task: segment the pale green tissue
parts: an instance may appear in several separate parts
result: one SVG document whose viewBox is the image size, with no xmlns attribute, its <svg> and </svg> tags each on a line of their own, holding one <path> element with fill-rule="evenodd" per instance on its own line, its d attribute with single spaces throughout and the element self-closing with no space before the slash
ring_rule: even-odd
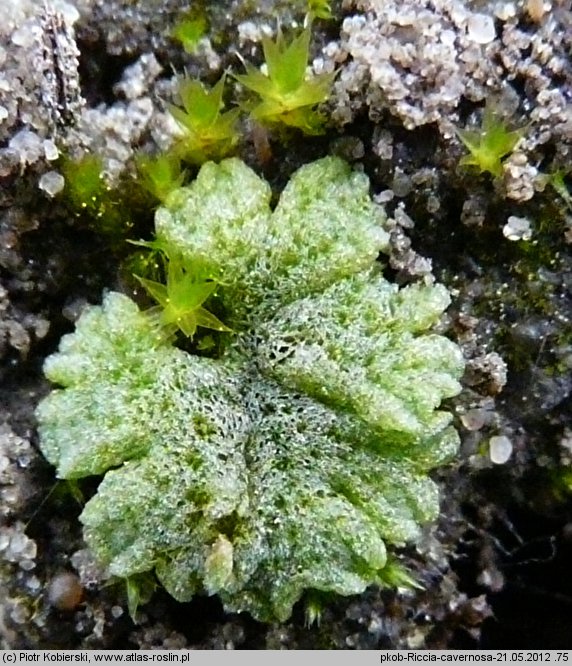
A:
<svg viewBox="0 0 572 666">
<path fill-rule="evenodd" d="M 159 337 L 152 319 L 123 294 L 111 293 L 81 316 L 74 333 L 63 338 L 58 352 L 46 360 L 45 375 L 59 386 L 38 407 L 42 451 L 64 479 L 105 474 L 96 495 L 87 503 L 81 516 L 86 542 L 112 574 L 123 577 L 154 570 L 161 583 L 177 600 L 188 600 L 197 592 L 218 593 L 228 611 L 247 611 L 260 620 L 286 620 L 305 589 L 354 594 L 383 581 L 387 547 L 415 540 L 422 525 L 439 514 L 438 490 L 426 472 L 454 456 L 459 441 L 448 412 L 438 410 L 442 399 L 458 394 L 463 361 L 459 348 L 445 337 L 429 332 L 450 302 L 442 285 L 413 285 L 400 289 L 383 278 L 376 259 L 387 243 L 382 214 L 369 198 L 367 178 L 336 158 L 326 158 L 298 170 L 272 211 L 270 187 L 238 159 L 207 163 L 191 186 L 175 191 L 156 215 L 156 237 L 191 265 L 199 265 L 218 281 L 224 322 L 234 329 L 223 356 L 212 359 L 189 354 Z"/>
</svg>

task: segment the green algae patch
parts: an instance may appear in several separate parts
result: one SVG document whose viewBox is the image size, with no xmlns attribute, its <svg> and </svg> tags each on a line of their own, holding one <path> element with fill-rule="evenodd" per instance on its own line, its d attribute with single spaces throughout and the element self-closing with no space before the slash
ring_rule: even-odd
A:
<svg viewBox="0 0 572 666">
<path fill-rule="evenodd" d="M 157 244 L 187 267 L 217 280 L 218 306 L 231 330 L 213 334 L 226 339 L 217 357 L 198 356 L 173 346 L 173 338 L 161 335 L 155 319 L 122 293 L 107 293 L 102 305 L 89 308 L 44 367 L 47 377 L 58 386 L 37 408 L 42 450 L 62 478 L 74 479 L 93 474 L 104 475 L 96 495 L 87 503 L 81 516 L 86 542 L 111 574 L 128 579 L 151 571 L 174 598 L 185 602 L 198 593 L 218 594 L 229 612 L 248 612 L 262 621 L 287 620 L 296 601 L 308 590 L 349 595 L 396 578 L 389 548 L 417 539 L 421 525 L 436 518 L 439 508 L 438 488 L 426 473 L 454 456 L 459 442 L 448 412 L 439 409 L 442 399 L 457 395 L 464 362 L 458 346 L 431 330 L 450 301 L 442 285 L 413 285 L 400 289 L 383 278 L 376 256 L 388 244 L 381 211 L 369 199 L 367 178 L 336 158 L 325 158 L 296 172 L 272 211 L 269 186 L 237 158 L 204 165 L 194 183 L 171 193 L 156 214 Z"/>
</svg>

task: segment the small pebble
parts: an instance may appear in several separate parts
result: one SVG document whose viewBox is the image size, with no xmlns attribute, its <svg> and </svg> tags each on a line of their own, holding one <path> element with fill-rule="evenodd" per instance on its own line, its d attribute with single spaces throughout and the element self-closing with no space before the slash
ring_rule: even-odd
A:
<svg viewBox="0 0 572 666">
<path fill-rule="evenodd" d="M 467 430 L 472 431 L 477 431 L 481 429 L 485 423 L 487 415 L 485 411 L 481 409 L 471 409 L 464 413 L 460 418 L 463 425 Z"/>
<path fill-rule="evenodd" d="M 467 29 L 469 39 L 479 44 L 487 44 L 493 41 L 496 35 L 493 20 L 491 16 L 483 14 L 472 14 L 468 20 Z"/>
<path fill-rule="evenodd" d="M 53 197 L 60 193 L 64 189 L 65 183 L 65 179 L 61 174 L 55 171 L 51 171 L 42 175 L 38 184 L 39 188 L 51 197 Z"/>
<path fill-rule="evenodd" d="M 75 3 L 71 3 L 64 0 L 56 0 L 53 2 L 53 6 L 56 11 L 63 16 L 65 22 L 68 26 L 72 26 L 78 21 L 80 17 L 80 13 L 74 5 Z"/>
<path fill-rule="evenodd" d="M 83 589 L 77 575 L 70 573 L 62 573 L 55 576 L 50 583 L 48 589 L 48 603 L 59 611 L 72 611 L 81 603 L 83 596 Z"/>
<path fill-rule="evenodd" d="M 46 139 L 43 143 L 46 160 L 51 161 L 58 159 L 59 155 L 59 150 L 56 144 L 52 140 Z"/>
<path fill-rule="evenodd" d="M 508 461 L 512 453 L 513 448 L 512 443 L 508 437 L 504 436 L 493 436 L 489 442 L 489 455 L 492 462 L 496 464 L 503 464 Z"/>
<path fill-rule="evenodd" d="M 530 240 L 532 236 L 532 231 L 530 221 L 526 218 L 514 216 L 509 216 L 507 223 L 503 228 L 503 234 L 508 240 L 515 241 L 523 240 L 526 241 Z"/>
<path fill-rule="evenodd" d="M 526 5 L 526 11 L 531 19 L 536 23 L 540 23 L 547 12 L 551 11 L 551 7 L 550 3 L 545 3 L 544 0 L 527 0 Z"/>
<path fill-rule="evenodd" d="M 111 615 L 116 619 L 120 617 L 124 614 L 124 609 L 120 606 L 116 605 L 111 608 Z"/>
<path fill-rule="evenodd" d="M 516 8 L 513 2 L 509 2 L 507 3 L 503 3 L 499 5 L 495 8 L 495 16 L 503 21 L 507 21 L 512 18 L 516 17 Z"/>
</svg>

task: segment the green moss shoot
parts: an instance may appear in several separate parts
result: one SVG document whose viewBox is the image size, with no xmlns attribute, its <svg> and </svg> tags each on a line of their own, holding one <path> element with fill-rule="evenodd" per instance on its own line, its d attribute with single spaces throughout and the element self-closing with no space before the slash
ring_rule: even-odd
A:
<svg viewBox="0 0 572 666">
<path fill-rule="evenodd" d="M 480 128 L 472 130 L 462 129 L 457 129 L 456 133 L 465 146 L 469 150 L 469 154 L 462 157 L 460 161 L 461 165 L 476 167 L 482 173 L 487 172 L 496 177 L 502 176 L 502 160 L 513 151 L 524 134 L 524 128 L 509 130 L 506 123 L 494 110 L 488 102 L 483 113 L 482 123 Z"/>
<path fill-rule="evenodd" d="M 283 125 L 299 129 L 307 135 L 323 134 L 325 118 L 315 109 L 317 105 L 327 100 L 335 73 L 330 73 L 307 77 L 306 70 L 308 62 L 311 36 L 311 28 L 309 24 L 301 33 L 288 42 L 280 30 L 275 40 L 264 38 L 263 44 L 266 72 L 260 70 L 249 63 L 245 63 L 246 74 L 234 76 L 245 88 L 254 93 L 255 97 L 243 105 L 253 119 L 266 126 L 273 127 Z"/>
<path fill-rule="evenodd" d="M 184 161 L 198 166 L 208 160 L 219 160 L 232 153 L 239 140 L 237 125 L 239 109 L 234 109 L 224 112 L 223 97 L 225 78 L 224 75 L 211 89 L 201 82 L 185 77 L 180 79 L 178 91 L 182 106 L 169 105 L 169 110 L 183 131 L 183 136 L 174 146 L 175 153 Z"/>
</svg>

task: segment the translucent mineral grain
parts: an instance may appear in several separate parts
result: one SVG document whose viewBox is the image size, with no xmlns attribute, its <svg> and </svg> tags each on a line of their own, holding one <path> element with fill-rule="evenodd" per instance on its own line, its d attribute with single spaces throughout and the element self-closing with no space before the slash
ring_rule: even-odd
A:
<svg viewBox="0 0 572 666">
<path fill-rule="evenodd" d="M 64 177 L 56 171 L 49 171 L 41 176 L 38 185 L 40 189 L 46 193 L 49 197 L 53 197 L 60 193 L 64 189 L 65 183 Z"/>
<path fill-rule="evenodd" d="M 503 226 L 503 234 L 507 239 L 512 241 L 529 240 L 532 236 L 532 228 L 529 220 L 523 217 L 509 216 L 507 223 Z"/>
<path fill-rule="evenodd" d="M 512 441 L 506 436 L 503 435 L 499 436 L 492 436 L 489 442 L 489 456 L 491 461 L 496 464 L 504 464 L 509 460 L 512 454 L 513 448 Z"/>
</svg>

